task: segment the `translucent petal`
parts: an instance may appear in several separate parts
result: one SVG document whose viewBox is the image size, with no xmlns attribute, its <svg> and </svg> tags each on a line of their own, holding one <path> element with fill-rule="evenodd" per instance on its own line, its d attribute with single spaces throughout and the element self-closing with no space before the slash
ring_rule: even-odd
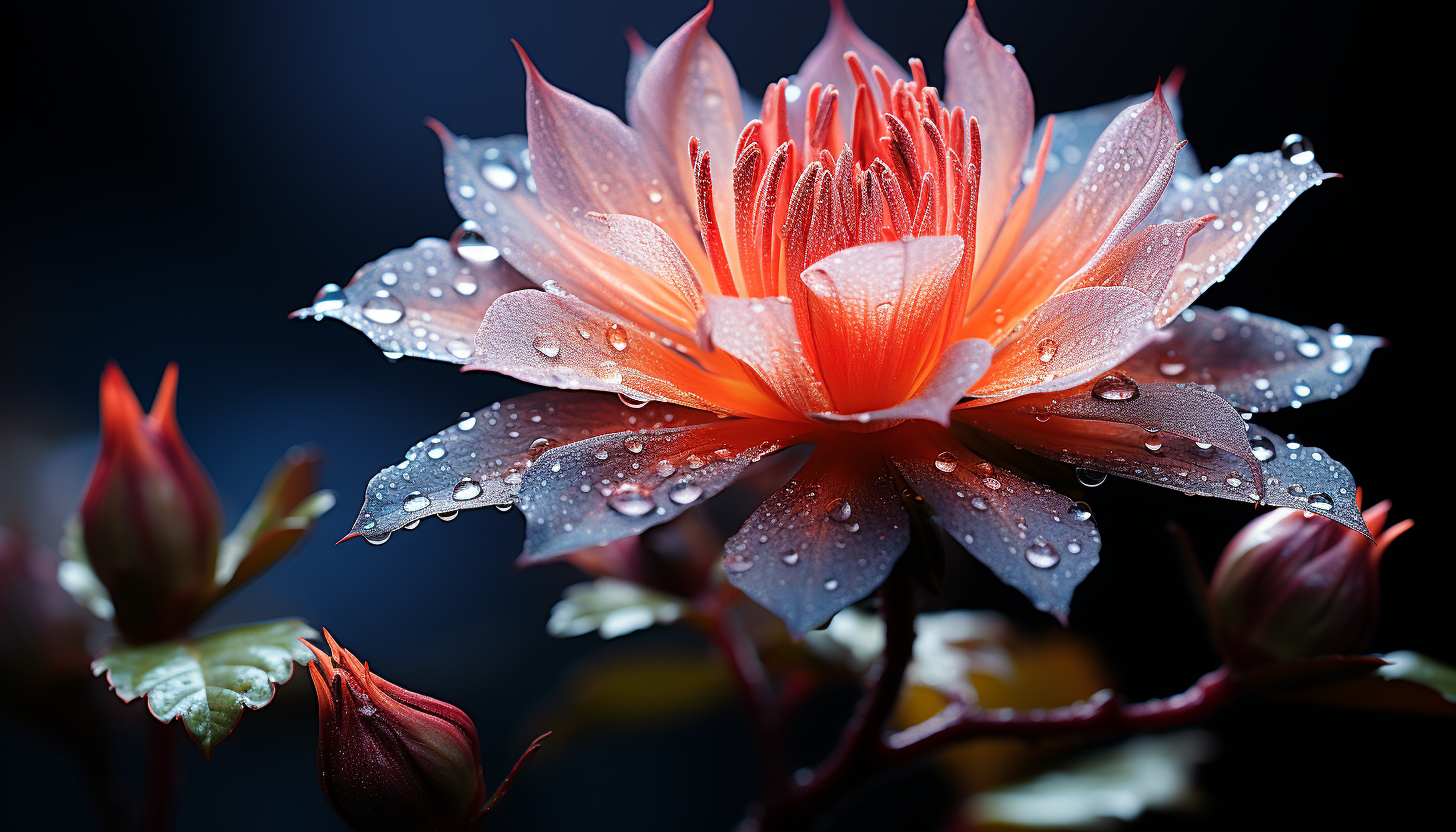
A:
<svg viewBox="0 0 1456 832">
<path fill-rule="evenodd" d="M 1210 388 L 1242 411 L 1265 412 L 1340 396 L 1360 380 L 1373 350 L 1385 343 L 1381 338 L 1299 326 L 1232 306 L 1219 311 L 1193 306 L 1157 333 L 1149 344 L 1118 367 L 1139 381 L 1193 382 Z"/>
<path fill-rule="evenodd" d="M 999 348 L 987 373 L 970 393 L 976 397 L 996 399 L 1077 386 L 1135 353 L 1152 336 L 1153 303 L 1142 292 L 1126 286 L 1081 288 L 1052 297 L 1031 313 L 1010 335 L 1010 341 Z"/>
<path fill-rule="evenodd" d="M 491 303 L 502 294 L 530 286 L 530 282 L 503 259 L 493 247 L 479 246 L 468 250 L 470 261 L 457 255 L 446 240 L 423 239 L 410 248 L 395 250 L 359 269 L 346 287 L 328 284 L 319 291 L 312 305 L 294 312 L 291 317 L 335 318 L 361 331 L 388 355 L 420 357 L 456 363 L 467 363 L 474 351 L 474 334 Z"/>
<path fill-rule="evenodd" d="M 881 584 L 910 541 L 909 521 L 878 445 L 844 434 L 835 434 L 818 448 L 792 480 L 763 503 L 727 543 L 724 564 L 729 582 L 782 619 L 796 638 L 828 621 L 836 612 L 870 594 Z"/>
<path fill-rule="evenodd" d="M 857 27 L 842 0 L 830 0 L 830 21 L 823 37 L 791 79 L 798 92 L 789 95 L 787 114 L 789 131 L 800 147 L 804 147 L 804 124 L 808 92 L 814 83 L 832 84 L 839 90 L 840 98 L 838 113 L 844 136 L 852 135 L 853 94 L 856 84 L 844 59 L 845 52 L 855 51 L 867 72 L 878 65 L 892 84 L 897 80 L 910 80 L 911 76 L 892 56 L 871 40 Z"/>
<path fill-rule="evenodd" d="M 934 371 L 915 396 L 895 406 L 881 410 L 854 414 L 825 413 L 815 414 L 815 418 L 824 421 L 849 422 L 861 425 L 867 430 L 881 430 L 903 420 L 926 420 L 949 426 L 950 411 L 988 368 L 993 350 L 989 343 L 981 339 L 967 339 L 951 345 L 942 356 Z"/>
<path fill-rule="evenodd" d="M 1030 145 L 1034 120 L 1034 103 L 1029 83 L 1015 56 L 987 32 L 976 5 L 972 2 L 947 41 L 945 53 L 946 88 L 945 99 L 947 108 L 963 107 L 967 115 L 977 119 L 982 140 L 982 175 L 977 203 L 976 252 L 988 252 L 1021 181 L 1022 162 Z M 957 147 L 956 152 L 965 158 L 965 153 Z"/>
<path fill-rule="evenodd" d="M 853 413 L 883 409 L 910 397 L 925 367 L 926 357 L 936 346 L 944 325 L 945 303 L 964 250 L 964 241 L 956 235 L 869 244 L 842 250 L 806 268 L 802 275 L 808 328 L 812 336 L 816 363 L 837 412 Z"/>
<path fill-rule="evenodd" d="M 1033 453 L 1091 470 L 1101 471 L 1195 494 L 1305 509 L 1331 518 L 1363 532 L 1365 528 L 1355 501 L 1355 484 L 1348 471 L 1318 448 L 1291 447 L 1261 428 L 1245 423 L 1247 449 L 1239 447 L 1227 418 L 1209 419 L 1198 431 L 1200 413 L 1216 412 L 1205 402 L 1195 401 L 1201 393 L 1218 402 L 1214 395 L 1185 384 L 1180 394 L 1192 403 L 1183 416 L 1156 433 L 1145 430 L 1169 413 L 1178 418 L 1179 408 L 1160 404 L 1122 422 L 1086 418 L 1071 418 L 1061 413 L 1083 413 L 1071 399 L 1047 406 L 1051 396 L 1037 397 L 1024 406 L 1021 400 L 957 411 L 957 417 Z M 1144 394 L 1135 400 L 1109 403 L 1114 407 L 1137 402 Z M 1156 385 L 1139 385 L 1143 390 Z"/>
<path fill-rule="evenodd" d="M 1098 529 L 1088 512 L 1079 509 L 1072 500 L 1051 489 L 1023 479 L 972 454 L 944 432 L 926 431 L 919 441 L 891 458 L 909 485 L 935 511 L 938 524 L 1004 582 L 1020 590 L 1040 610 L 1051 613 L 1065 623 L 1074 589 L 1098 563 L 1101 539 Z"/>
<path fill-rule="evenodd" d="M 1028 240 L 979 302 L 971 318 L 981 334 L 996 343 L 1000 332 L 1011 326 L 1055 290 L 1066 279 L 1135 229 L 1154 207 L 1175 165 L 1178 142 L 1169 111 L 1161 96 L 1156 95 L 1144 103 L 1127 109 L 1114 120 L 1099 138 L 1082 169 L 1078 182 Z"/>
<path fill-rule="evenodd" d="M 492 305 L 476 337 L 476 347 L 480 355 L 470 368 L 501 372 L 527 382 L 560 388 L 612 391 L 638 400 L 660 400 L 723 413 L 790 416 L 755 385 L 735 363 L 719 361 L 732 375 L 713 373 L 679 350 L 671 339 L 646 333 L 633 324 L 576 299 L 533 290 L 510 293 Z M 711 393 L 712 401 L 705 400 L 700 393 Z"/>
<path fill-rule="evenodd" d="M 1293 156 L 1304 164 L 1285 159 L 1279 152 L 1236 156 L 1224 169 L 1217 168 L 1197 179 L 1175 175 L 1172 185 L 1148 217 L 1149 222 L 1176 221 L 1211 214 L 1218 216 L 1192 240 L 1167 295 L 1159 302 L 1158 326 L 1167 323 L 1237 264 L 1264 230 L 1304 191 L 1320 183 L 1325 176 L 1313 157 Z"/>
<path fill-rule="evenodd" d="M 675 288 L 597 248 L 573 221 L 551 214 L 537 197 L 533 168 L 534 159 L 521 136 L 474 140 L 450 134 L 442 125 L 432 122 L 444 150 L 447 192 L 459 215 L 477 223 L 484 238 L 498 249 L 502 257 L 538 285 L 575 294 L 595 306 L 648 327 L 687 336 L 696 324 L 696 313 Z"/>
<path fill-rule="evenodd" d="M 704 320 L 706 331 L 714 344 L 755 372 L 764 386 L 791 412 L 805 414 L 832 410 L 832 406 L 805 352 L 788 298 L 744 298 L 710 295 L 706 299 L 708 312 Z"/>
<path fill-rule="evenodd" d="M 672 186 L 682 204 L 693 205 L 696 191 L 693 160 L 689 153 L 689 140 L 695 137 L 709 156 L 714 188 L 715 213 L 725 240 L 735 240 L 732 177 L 736 144 L 745 123 L 737 78 L 730 61 L 706 30 L 712 8 L 711 4 L 659 45 L 643 67 L 627 103 L 627 119 L 656 157 L 655 169 L 676 175 Z M 728 246 L 730 261 L 737 258 L 736 247 Z"/>
<path fill-rule="evenodd" d="M 1101 134 L 1121 112 L 1146 100 L 1142 95 L 1133 95 L 1114 101 L 1079 110 L 1054 114 L 1055 124 L 1041 188 L 1031 220 L 1032 229 L 1045 219 L 1080 177 L 1082 166 Z M 1182 109 L 1173 78 L 1161 86 L 1179 139 L 1186 138 L 1182 123 Z M 1179 175 L 1195 180 L 1201 173 L 1197 159 L 1191 148 L 1186 148 L 1179 154 L 1175 168 L 1175 180 Z M 1037 147 L 1046 131 L 1049 117 L 1043 117 L 1037 124 L 1031 148 Z M 1029 178 L 1035 159 L 1028 153 L 1022 176 L 1024 181 Z"/>
<path fill-rule="evenodd" d="M 712 497 L 739 477 L 750 464 L 775 451 L 808 430 L 807 426 L 753 419 L 725 421 L 687 427 L 668 427 L 603 435 L 545 451 L 527 472 L 516 502 L 527 518 L 526 546 L 518 562 L 523 565 L 539 563 L 582 548 L 641 533 Z"/>
<path fill-rule="evenodd" d="M 676 290 L 690 308 L 700 316 L 704 310 L 702 284 L 687 258 L 673 240 L 658 226 L 642 218 L 620 214 L 589 214 L 587 223 L 583 227 L 585 235 L 594 245 L 630 265 L 659 279 Z"/>
<path fill-rule="evenodd" d="M 387 467 L 371 479 L 351 534 L 377 539 L 426 517 L 486 506 L 512 504 L 531 463 L 547 449 L 605 433 L 717 422 L 715 414 L 674 405 L 650 404 L 637 410 L 626 406 L 617 397 L 606 394 L 545 391 L 494 404 L 467 415 L 435 435 L 415 444 L 400 463 Z"/>
<path fill-rule="evenodd" d="M 660 168 L 658 163 L 668 161 L 655 153 L 639 133 L 621 122 L 615 115 L 550 85 L 521 51 L 527 75 L 526 110 L 532 169 L 544 207 L 575 225 L 589 212 L 628 214 L 648 219 L 662 227 L 691 258 L 701 258 L 700 273 L 707 264 L 694 224 L 694 213 L 686 193 L 678 193 L 676 168 Z M 646 68 L 639 88 L 648 81 Z M 664 52 L 659 48 L 654 60 Z"/>
<path fill-rule="evenodd" d="M 1125 286 L 1137 289 L 1153 300 L 1164 296 L 1191 238 L 1205 226 L 1204 218 L 1195 218 L 1176 223 L 1166 223 L 1148 226 L 1132 234 L 1065 281 L 1059 291 L 1096 286 Z"/>
</svg>

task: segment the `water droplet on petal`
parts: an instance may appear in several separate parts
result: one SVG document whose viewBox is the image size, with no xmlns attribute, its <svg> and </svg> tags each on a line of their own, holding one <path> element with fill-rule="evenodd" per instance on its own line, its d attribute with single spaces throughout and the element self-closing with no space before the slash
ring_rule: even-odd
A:
<svg viewBox="0 0 1456 832">
<path fill-rule="evenodd" d="M 676 483 L 669 491 L 669 499 L 674 503 L 680 505 L 687 505 L 698 499 L 703 493 L 703 489 L 695 483 L 688 481 Z"/>
<path fill-rule="evenodd" d="M 513 187 L 517 182 L 519 177 L 516 171 L 507 165 L 500 162 L 488 162 L 482 166 L 481 172 L 483 177 L 489 185 L 499 190 L 507 190 Z"/>
<path fill-rule="evenodd" d="M 383 535 L 371 537 L 367 536 L 364 538 L 367 542 L 373 545 L 381 545 L 387 542 L 391 538 L 391 533 L 387 533 Z"/>
<path fill-rule="evenodd" d="M 1317 357 L 1321 354 L 1322 349 L 1319 343 L 1313 340 L 1307 340 L 1299 343 L 1296 348 L 1301 355 L 1307 358 L 1313 358 Z"/>
<path fill-rule="evenodd" d="M 456 484 L 452 491 L 452 499 L 459 501 L 467 501 L 478 497 L 482 492 L 480 485 L 472 480 L 466 479 Z"/>
<path fill-rule="evenodd" d="M 1098 398 L 1109 401 L 1124 401 L 1136 398 L 1139 392 L 1137 384 L 1132 378 L 1119 371 L 1113 371 L 1097 379 L 1092 388 L 1092 394 Z"/>
<path fill-rule="evenodd" d="M 362 312 L 364 317 L 373 322 L 386 325 L 398 322 L 404 316 L 404 307 L 401 301 L 386 292 L 382 297 L 377 295 L 371 298 L 362 305 Z"/>
<path fill-rule="evenodd" d="M 1311 508 L 1321 510 L 1329 510 L 1333 508 L 1333 500 L 1327 493 L 1321 492 L 1317 492 L 1309 496 L 1309 504 Z"/>
<path fill-rule="evenodd" d="M 1151 452 L 1160 452 L 1163 446 L 1163 441 L 1160 435 L 1154 434 L 1148 437 L 1145 441 L 1145 448 Z"/>
<path fill-rule="evenodd" d="M 627 450 L 635 455 L 639 453 L 644 449 L 644 444 L 640 437 L 634 436 L 627 439 L 624 444 Z"/>
<path fill-rule="evenodd" d="M 1236 475 L 1230 473 L 1225 480 L 1226 484 L 1236 488 L 1242 485 L 1242 479 Z"/>
<path fill-rule="evenodd" d="M 1107 474 L 1104 472 L 1083 468 L 1077 468 L 1075 472 L 1077 479 L 1083 486 L 1090 487 L 1097 487 L 1103 484 L 1107 478 Z"/>
<path fill-rule="evenodd" d="M 842 498 L 836 498 L 827 506 L 827 513 L 830 518 L 838 522 L 845 522 L 849 520 L 852 514 L 852 505 L 846 500 Z"/>
<path fill-rule="evenodd" d="M 431 459 L 439 459 L 446 455 L 446 450 L 440 446 L 434 446 L 429 449 L 426 455 Z"/>
<path fill-rule="evenodd" d="M 1294 165 L 1307 165 L 1314 161 L 1315 157 L 1311 142 L 1300 134 L 1292 133 L 1285 137 L 1281 145 L 1281 154 Z"/>
<path fill-rule="evenodd" d="M 754 561 L 739 556 L 733 560 L 728 561 L 724 565 L 725 570 L 730 573 L 741 573 L 753 568 Z"/>
<path fill-rule="evenodd" d="M 1041 363 L 1049 363 L 1055 358 L 1059 345 L 1056 341 L 1050 338 L 1044 338 L 1037 344 L 1038 358 Z"/>
<path fill-rule="evenodd" d="M 1046 540 L 1038 539 L 1025 549 L 1025 558 L 1033 566 L 1040 569 L 1050 569 L 1059 563 L 1060 557 L 1056 550 Z"/>
<path fill-rule="evenodd" d="M 559 355 L 560 349 L 560 344 L 554 335 L 548 333 L 544 333 L 539 335 L 534 339 L 533 344 L 534 348 L 543 356 L 554 359 Z"/>
<path fill-rule="evenodd" d="M 450 242 L 457 255 L 468 262 L 475 265 L 483 265 L 496 259 L 500 256 L 497 248 L 487 243 L 485 239 L 477 230 L 458 230 Z"/>
<path fill-rule="evenodd" d="M 1085 502 L 1078 501 L 1071 504 L 1068 509 L 1068 513 L 1073 519 L 1084 522 L 1092 518 L 1092 513 L 1090 505 Z"/>
<path fill-rule="evenodd" d="M 1344 352 L 1337 352 L 1334 357 L 1329 367 L 1330 372 L 1339 375 L 1347 374 L 1353 367 L 1353 361 L 1350 355 Z"/>
<path fill-rule="evenodd" d="M 1249 443 L 1254 456 L 1259 462 L 1267 462 L 1275 456 L 1276 452 L 1273 441 L 1262 435 L 1250 436 Z"/>
<path fill-rule="evenodd" d="M 618 392 L 618 399 L 626 406 L 635 409 L 640 409 L 650 403 L 651 399 L 638 399 L 630 396 L 624 393 Z"/>
<path fill-rule="evenodd" d="M 800 558 L 799 553 L 791 550 L 782 554 L 781 557 L 782 562 L 787 565 L 793 565 L 797 564 Z"/>
<path fill-rule="evenodd" d="M 453 521 L 459 515 L 459 509 L 441 513 L 435 516 L 440 520 L 446 522 Z"/>
<path fill-rule="evenodd" d="M 428 497 L 418 492 L 414 492 L 407 497 L 403 504 L 403 510 L 411 512 L 419 511 L 428 507 L 431 501 Z"/>
<path fill-rule="evenodd" d="M 834 579 L 830 579 L 823 582 L 824 589 L 831 592 L 837 590 L 839 586 L 839 582 Z"/>
<path fill-rule="evenodd" d="M 618 324 L 614 323 L 607 329 L 607 340 L 616 351 L 624 351 L 628 345 L 628 339 L 624 328 Z"/>
<path fill-rule="evenodd" d="M 934 463 L 935 467 L 939 470 L 946 473 L 950 473 L 955 471 L 958 465 L 957 457 L 952 453 L 948 451 L 942 451 L 937 456 Z"/>
<path fill-rule="evenodd" d="M 977 510 L 987 510 L 989 506 L 986 500 L 980 496 L 978 495 L 972 497 L 970 502 L 972 507 Z"/>
<path fill-rule="evenodd" d="M 656 506 L 650 495 L 650 491 L 638 485 L 631 483 L 624 483 L 608 500 L 608 505 L 614 510 L 627 517 L 640 517 L 653 510 Z"/>
<path fill-rule="evenodd" d="M 1167 355 L 1159 362 L 1159 371 L 1163 374 L 1169 376 L 1175 376 L 1182 373 L 1186 370 L 1186 363 L 1182 359 L 1175 355 Z"/>
</svg>

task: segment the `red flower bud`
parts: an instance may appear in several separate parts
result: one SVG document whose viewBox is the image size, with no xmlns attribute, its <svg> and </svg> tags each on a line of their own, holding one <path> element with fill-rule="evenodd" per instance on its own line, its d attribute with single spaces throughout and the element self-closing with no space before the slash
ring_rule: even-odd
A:
<svg viewBox="0 0 1456 832">
<path fill-rule="evenodd" d="M 372 672 L 351 653 L 343 649 L 324 631 L 332 656 L 309 644 L 317 659 L 308 665 L 319 703 L 320 724 L 318 762 L 321 789 L 334 812 L 355 832 L 427 832 L 473 831 L 485 813 L 487 798 L 480 762 L 478 738 L 472 722 L 459 708 L 393 685 Z"/>
<path fill-rule="evenodd" d="M 1245 527 L 1228 544 L 1216 568 L 1210 586 L 1213 626 L 1220 650 L 1229 661 L 1241 666 L 1323 655 L 1357 653 L 1367 644 L 1377 624 L 1379 603 L 1379 561 L 1389 543 L 1412 525 L 1410 519 L 1384 530 L 1390 508 L 1389 500 L 1363 512 L 1373 539 L 1329 519 L 1286 508 L 1268 512 Z"/>
<path fill-rule="evenodd" d="M 112 362 L 103 373 L 101 388 L 102 431 L 100 453 L 79 512 L 87 560 L 115 604 L 115 623 L 125 639 L 136 644 L 179 636 L 204 608 L 214 587 L 222 514 L 213 484 L 186 444 L 175 417 L 177 365 L 168 365 L 149 414 L 143 414 L 138 400 L 119 368 Z"/>
</svg>

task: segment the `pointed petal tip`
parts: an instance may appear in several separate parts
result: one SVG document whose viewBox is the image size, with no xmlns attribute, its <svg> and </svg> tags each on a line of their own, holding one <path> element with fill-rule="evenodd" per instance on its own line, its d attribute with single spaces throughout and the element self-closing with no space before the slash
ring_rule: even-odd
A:
<svg viewBox="0 0 1456 832">
<path fill-rule="evenodd" d="M 626 26 L 623 31 L 624 36 L 633 55 L 640 58 L 645 58 L 649 57 L 651 49 L 638 32 L 632 26 Z"/>
<path fill-rule="evenodd" d="M 153 421 L 162 424 L 175 424 L 175 402 L 179 371 L 178 363 L 174 361 L 167 365 L 150 409 L 149 416 Z"/>
<path fill-rule="evenodd" d="M 1169 74 L 1166 83 L 1168 89 L 1167 94 L 1176 98 L 1186 77 L 1187 71 L 1184 66 L 1180 65 L 1174 68 Z"/>
<path fill-rule="evenodd" d="M 362 536 L 362 533 L 357 531 L 352 531 L 340 539 L 334 545 L 339 545 L 350 539 Z"/>
</svg>

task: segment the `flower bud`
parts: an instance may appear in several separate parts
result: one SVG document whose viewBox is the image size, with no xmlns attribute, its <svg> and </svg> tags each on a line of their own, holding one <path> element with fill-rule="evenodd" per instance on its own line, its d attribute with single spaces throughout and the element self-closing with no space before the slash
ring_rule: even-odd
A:
<svg viewBox="0 0 1456 832">
<path fill-rule="evenodd" d="M 308 665 L 319 703 L 320 724 L 318 759 L 320 784 L 327 802 L 343 822 L 357 832 L 472 831 L 486 812 L 487 794 L 480 765 L 478 737 L 472 722 L 462 711 L 448 704 L 395 686 L 373 673 L 351 653 L 343 649 L 324 631 L 332 656 L 309 644 L 317 659 Z"/>
<path fill-rule="evenodd" d="M 86 560 L 114 603 L 116 625 L 127 642 L 144 643 L 177 636 L 199 615 L 213 589 L 221 530 L 221 510 L 213 484 L 185 443 L 174 413 L 178 366 L 172 364 L 166 370 L 149 414 L 144 415 L 135 395 L 119 368 L 112 362 L 103 373 L 101 388 L 102 431 L 100 452 L 79 512 Z"/>
<path fill-rule="evenodd" d="M 1390 508 L 1388 500 L 1364 511 L 1364 520 L 1374 539 L 1327 518 L 1289 509 L 1269 511 L 1245 527 L 1230 541 L 1219 561 L 1210 584 L 1213 629 L 1221 652 L 1231 663 L 1244 666 L 1323 655 L 1358 653 L 1372 637 L 1379 614 L 1379 561 L 1389 543 L 1412 525 L 1410 519 L 1384 530 Z"/>
</svg>

